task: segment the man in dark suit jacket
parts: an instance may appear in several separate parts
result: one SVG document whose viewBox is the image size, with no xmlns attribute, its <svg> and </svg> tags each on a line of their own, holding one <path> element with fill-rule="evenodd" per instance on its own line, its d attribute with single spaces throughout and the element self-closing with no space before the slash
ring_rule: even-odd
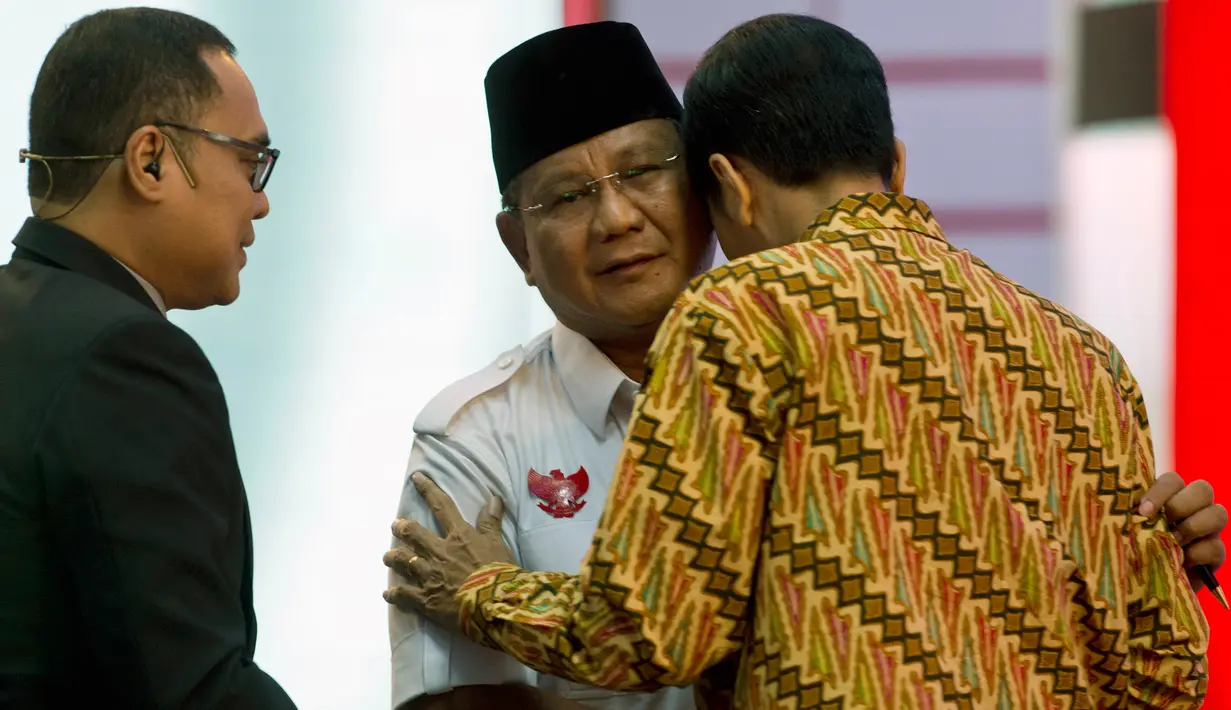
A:
<svg viewBox="0 0 1231 710">
<path fill-rule="evenodd" d="M 42 66 L 31 101 L 30 193 L 35 213 L 16 236 L 13 260 L 0 270 L 0 709 L 77 708 L 295 708 L 280 686 L 253 663 L 257 627 L 252 605 L 252 540 L 246 495 L 236 459 L 223 390 L 206 356 L 192 338 L 165 318 L 167 308 L 196 309 L 234 301 L 254 222 L 270 209 L 263 189 L 276 159 L 251 85 L 233 58 L 234 47 L 215 27 L 184 14 L 131 8 L 102 12 L 79 20 L 57 41 Z"/>
</svg>

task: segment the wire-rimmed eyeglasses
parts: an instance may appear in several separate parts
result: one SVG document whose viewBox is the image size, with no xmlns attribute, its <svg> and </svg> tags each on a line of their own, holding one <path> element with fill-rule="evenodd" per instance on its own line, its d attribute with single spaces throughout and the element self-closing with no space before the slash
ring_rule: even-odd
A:
<svg viewBox="0 0 1231 710">
<path fill-rule="evenodd" d="M 509 205 L 502 207 L 505 212 L 532 214 L 545 220 L 565 222 L 583 218 L 588 214 L 592 214 L 601 185 L 606 181 L 630 197 L 655 197 L 674 184 L 674 170 L 681 155 L 677 152 L 662 152 L 651 154 L 633 162 L 632 166 L 600 177 L 588 179 L 580 178 L 578 184 L 553 185 L 532 200 L 532 204 L 524 207 Z"/>
</svg>

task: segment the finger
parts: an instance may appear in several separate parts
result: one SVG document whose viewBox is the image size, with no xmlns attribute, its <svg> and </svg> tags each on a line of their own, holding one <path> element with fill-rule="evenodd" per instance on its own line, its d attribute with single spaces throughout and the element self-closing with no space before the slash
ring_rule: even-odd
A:
<svg viewBox="0 0 1231 710">
<path fill-rule="evenodd" d="M 1200 565 L 1208 565 L 1212 571 L 1216 571 L 1224 564 L 1226 557 L 1226 548 L 1222 541 L 1217 539 L 1206 539 L 1197 541 L 1184 549 L 1184 567 L 1190 568 Z"/>
<path fill-rule="evenodd" d="M 493 496 L 484 507 L 476 524 L 476 529 L 482 534 L 488 537 L 500 538 L 502 534 L 502 528 L 504 509 L 503 499 L 498 496 Z"/>
<path fill-rule="evenodd" d="M 1173 533 L 1177 541 L 1183 546 L 1206 537 L 1217 537 L 1218 533 L 1226 526 L 1228 518 L 1226 509 L 1220 505 L 1210 505 L 1185 518 L 1174 530 Z"/>
<path fill-rule="evenodd" d="M 1179 522 L 1214 504 L 1214 498 L 1212 486 L 1206 481 L 1198 480 L 1188 485 L 1181 491 L 1172 497 L 1165 505 L 1166 516 L 1169 522 Z"/>
<path fill-rule="evenodd" d="M 416 521 L 399 519 L 393 523 L 392 530 L 395 537 L 410 547 L 416 554 L 425 555 L 432 555 L 441 541 L 439 536 Z"/>
<path fill-rule="evenodd" d="M 404 548 L 395 548 L 385 553 L 383 560 L 384 564 L 404 578 L 412 582 L 424 579 L 424 575 L 428 568 L 428 563 L 412 551 Z"/>
<path fill-rule="evenodd" d="M 1139 504 L 1139 513 L 1146 518 L 1152 518 L 1158 511 L 1163 509 L 1168 500 L 1185 488 L 1184 480 L 1176 473 L 1170 472 L 1158 477 L 1150 488 L 1143 496 Z"/>
<path fill-rule="evenodd" d="M 425 474 L 417 471 L 412 474 L 412 481 L 420 495 L 425 501 L 446 535 L 467 524 L 450 497 L 443 491 Z"/>
<path fill-rule="evenodd" d="M 389 587 L 382 595 L 386 602 L 405 612 L 416 613 L 425 613 L 427 596 L 423 589 L 413 584 Z"/>
</svg>

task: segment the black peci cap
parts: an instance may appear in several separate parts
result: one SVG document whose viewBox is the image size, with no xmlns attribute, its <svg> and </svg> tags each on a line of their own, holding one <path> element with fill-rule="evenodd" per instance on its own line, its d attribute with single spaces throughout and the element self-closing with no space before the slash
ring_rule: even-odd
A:
<svg viewBox="0 0 1231 710">
<path fill-rule="evenodd" d="M 638 29 L 631 24 L 607 21 L 561 28 L 536 36 L 504 54 L 490 66 L 485 82 L 494 163 L 501 193 L 525 169 L 556 152 L 616 128 L 642 120 L 660 118 L 679 120 L 683 111 L 678 98 L 660 70 Z"/>
</svg>

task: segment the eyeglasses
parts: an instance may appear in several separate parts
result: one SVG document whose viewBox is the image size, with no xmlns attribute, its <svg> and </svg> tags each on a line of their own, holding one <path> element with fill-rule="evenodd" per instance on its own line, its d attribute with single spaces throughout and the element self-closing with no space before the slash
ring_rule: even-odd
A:
<svg viewBox="0 0 1231 710">
<path fill-rule="evenodd" d="M 235 138 L 197 127 L 169 121 L 160 121 L 152 124 L 157 127 L 169 127 L 197 134 L 212 142 L 233 147 L 253 154 L 253 168 L 251 178 L 252 189 L 258 193 L 264 190 L 281 151 L 257 143 Z M 175 159 L 188 178 L 190 186 L 196 186 L 175 145 L 168 137 Z"/>
<path fill-rule="evenodd" d="M 256 192 L 263 192 L 281 151 L 257 143 L 234 138 L 196 127 L 169 121 L 159 121 L 153 126 L 173 128 L 198 134 L 213 142 L 233 147 L 253 153 L 253 169 L 251 177 L 251 187 Z M 124 154 L 112 154 L 65 156 L 49 156 L 36 154 L 22 148 L 18 153 L 19 162 L 24 163 L 28 160 L 39 161 L 46 169 L 50 180 L 43 201 L 50 198 L 54 185 L 54 177 L 48 161 L 83 161 L 112 160 L 122 158 Z M 164 133 L 167 143 L 171 147 L 173 156 L 186 178 L 190 187 L 195 188 L 195 181 L 179 153 L 173 140 Z"/>
<path fill-rule="evenodd" d="M 633 162 L 632 166 L 601 177 L 589 179 L 580 178 L 576 185 L 556 186 L 540 195 L 528 207 L 504 206 L 503 211 L 514 213 L 527 213 L 546 221 L 562 224 L 573 223 L 587 219 L 592 215 L 599 201 L 598 194 L 601 184 L 608 181 L 627 196 L 633 199 L 658 197 L 678 183 L 675 168 L 680 155 L 676 153 L 652 153 L 644 158 Z"/>
</svg>

